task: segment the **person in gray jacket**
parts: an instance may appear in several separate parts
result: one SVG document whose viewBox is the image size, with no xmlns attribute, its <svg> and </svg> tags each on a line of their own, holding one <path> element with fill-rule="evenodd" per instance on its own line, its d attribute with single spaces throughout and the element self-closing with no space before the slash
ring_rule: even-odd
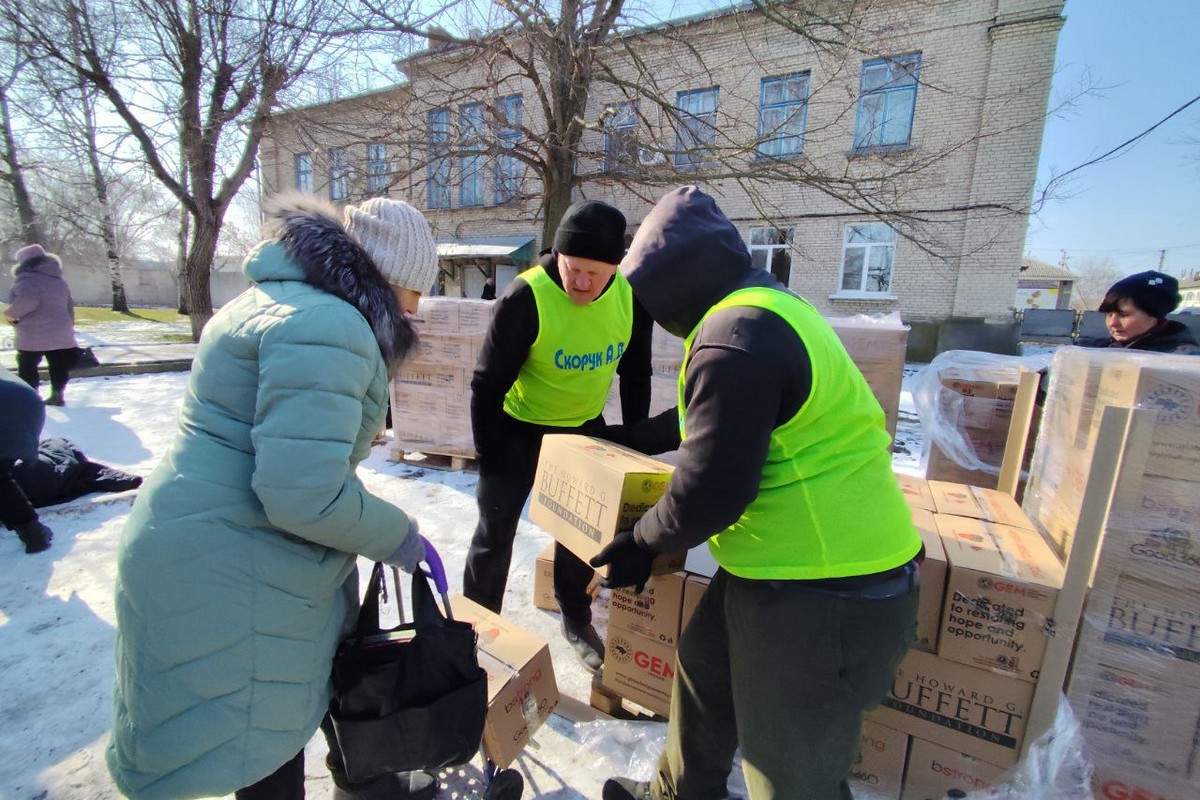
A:
<svg viewBox="0 0 1200 800">
<path fill-rule="evenodd" d="M 347 208 L 345 224 L 334 209 L 306 195 L 271 200 L 265 237 L 242 265 L 252 286 L 220 309 L 204 330 L 179 414 L 179 431 L 160 464 L 144 484 L 125 524 L 118 550 L 116 591 L 117 657 L 113 730 L 107 753 L 108 768 L 120 792 L 137 800 L 173 800 L 234 794 L 238 800 L 299 800 L 304 797 L 304 748 L 320 725 L 327 735 L 335 798 L 430 797 L 437 785 L 427 773 L 389 773 L 364 783 L 350 783 L 327 712 L 333 658 L 339 641 L 353 624 L 358 600 L 356 562 L 359 555 L 412 572 L 427 553 L 414 518 L 369 490 L 355 473 L 385 421 L 389 379 L 416 340 L 407 314 L 435 279 L 437 255 L 430 228 L 420 212 L 402 202 L 378 198 Z"/>
<path fill-rule="evenodd" d="M 78 354 L 74 328 L 74 305 L 70 290 L 63 276 L 61 259 L 55 254 L 46 252 L 40 245 L 32 244 L 17 251 L 13 285 L 10 292 L 10 306 L 4 310 L 5 317 L 15 326 L 15 341 L 19 376 L 36 390 L 39 386 L 38 369 L 44 356 L 47 360 L 51 384 L 51 394 L 45 401 L 47 405 L 65 406 L 64 393 L 69 377 L 69 372 Z"/>
</svg>

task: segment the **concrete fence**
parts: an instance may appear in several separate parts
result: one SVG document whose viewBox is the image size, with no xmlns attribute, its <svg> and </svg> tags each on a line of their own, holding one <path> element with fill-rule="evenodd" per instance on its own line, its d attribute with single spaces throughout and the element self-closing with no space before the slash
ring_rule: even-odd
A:
<svg viewBox="0 0 1200 800">
<path fill-rule="evenodd" d="M 171 308 L 178 306 L 178 291 L 175 274 L 172 269 L 123 266 L 121 272 L 127 299 L 131 307 L 154 308 Z M 77 306 L 110 306 L 112 297 L 110 277 L 106 266 L 66 264 L 63 272 Z M 249 284 L 240 270 L 211 272 L 211 294 L 214 307 L 219 307 L 242 292 Z M 0 271 L 0 298 L 6 305 L 13 281 L 11 269 Z"/>
</svg>

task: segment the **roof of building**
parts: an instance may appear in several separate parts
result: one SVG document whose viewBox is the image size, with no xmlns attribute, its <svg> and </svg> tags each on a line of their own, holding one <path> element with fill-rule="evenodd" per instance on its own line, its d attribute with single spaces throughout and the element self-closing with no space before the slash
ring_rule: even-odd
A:
<svg viewBox="0 0 1200 800">
<path fill-rule="evenodd" d="M 1019 279 L 1055 279 L 1073 281 L 1078 277 L 1066 269 L 1039 260 L 1027 255 L 1022 255 Z"/>
</svg>

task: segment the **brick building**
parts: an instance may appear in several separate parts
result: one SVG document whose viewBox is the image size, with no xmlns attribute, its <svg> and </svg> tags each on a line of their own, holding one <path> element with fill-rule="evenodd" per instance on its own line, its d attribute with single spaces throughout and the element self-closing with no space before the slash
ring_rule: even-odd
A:
<svg viewBox="0 0 1200 800">
<path fill-rule="evenodd" d="M 870 6 L 852 45 L 831 49 L 818 47 L 745 6 L 625 34 L 607 44 L 607 64 L 617 78 L 653 82 L 662 106 L 619 92 L 613 83 L 593 82 L 576 167 L 574 196 L 603 199 L 624 210 L 634 229 L 654 200 L 673 184 L 696 183 L 712 194 L 739 228 L 759 263 L 830 315 L 897 312 L 910 323 L 977 322 L 1010 324 L 1063 6 L 1062 0 L 882 0 Z M 539 96 L 513 65 L 475 57 L 468 48 L 434 47 L 398 63 L 406 80 L 394 88 L 277 114 L 259 152 L 265 193 L 301 188 L 340 202 L 383 193 L 423 209 L 440 244 L 446 293 L 477 297 L 485 276 L 494 272 L 501 287 L 541 249 L 540 182 L 504 147 L 521 148 L 530 132 L 545 129 Z M 838 179 L 813 182 L 797 178 L 814 174 Z"/>
</svg>

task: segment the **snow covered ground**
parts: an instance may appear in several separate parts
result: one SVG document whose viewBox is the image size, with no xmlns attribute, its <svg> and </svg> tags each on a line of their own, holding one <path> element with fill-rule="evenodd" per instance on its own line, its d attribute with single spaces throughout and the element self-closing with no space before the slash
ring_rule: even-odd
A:
<svg viewBox="0 0 1200 800">
<path fill-rule="evenodd" d="M 27 557 L 15 535 L 0 535 L 0 770 L 0 798 L 11 800 L 93 800 L 119 797 L 106 772 L 103 755 L 110 727 L 115 621 L 112 592 L 117 541 L 132 502 L 132 493 L 96 495 L 43 511 L 43 519 L 56 533 L 51 550 Z M 175 432 L 177 410 L 188 376 L 185 372 L 79 379 L 70 383 L 66 408 L 49 408 L 43 437 L 64 437 L 76 443 L 90 458 L 136 474 L 148 474 L 166 450 Z M 614 774 L 650 774 L 666 725 L 652 722 L 575 722 L 554 714 L 515 765 L 526 778 L 526 797 L 598 798 L 603 779 Z M 474 474 L 421 469 L 387 461 L 388 447 L 379 445 L 360 471 L 371 490 L 415 515 L 444 558 L 453 592 L 459 589 L 465 551 L 475 524 Z M 524 520 L 518 532 L 505 606 L 505 615 L 548 640 L 561 693 L 580 702 L 568 705 L 585 712 L 591 679 L 559 632 L 558 615 L 538 610 L 531 603 L 535 557 L 552 540 L 538 528 Z M 922 437 L 906 393 L 898 437 L 897 469 L 917 471 Z M 442 777 L 443 798 L 476 797 L 481 793 L 481 761 L 477 760 Z M 332 787 L 323 764 L 324 744 L 319 734 L 308 746 L 307 773 L 308 796 L 317 800 L 331 796 Z M 87 343 L 132 343 L 163 329 L 139 323 L 107 329 L 93 328 L 79 338 Z"/>
</svg>

